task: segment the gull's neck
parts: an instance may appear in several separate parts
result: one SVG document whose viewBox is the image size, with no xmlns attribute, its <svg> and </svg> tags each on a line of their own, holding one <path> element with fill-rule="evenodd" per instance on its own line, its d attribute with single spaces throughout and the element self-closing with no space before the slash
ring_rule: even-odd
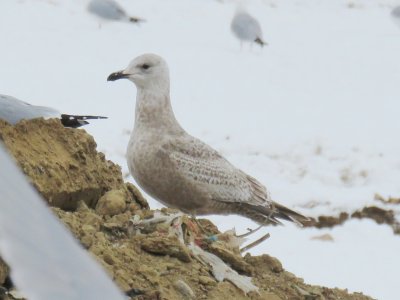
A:
<svg viewBox="0 0 400 300">
<path fill-rule="evenodd" d="M 134 131 L 141 130 L 154 130 L 169 133 L 181 133 L 183 130 L 177 121 L 173 112 L 170 100 L 169 85 L 167 86 L 162 86 L 147 88 L 142 88 L 138 87 L 137 94 L 136 103 L 135 120 Z"/>
</svg>

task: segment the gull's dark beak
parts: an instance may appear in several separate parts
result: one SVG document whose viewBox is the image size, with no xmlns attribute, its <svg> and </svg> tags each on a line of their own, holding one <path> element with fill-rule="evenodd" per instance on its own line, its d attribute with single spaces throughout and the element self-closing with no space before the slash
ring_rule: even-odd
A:
<svg viewBox="0 0 400 300">
<path fill-rule="evenodd" d="M 122 73 L 124 72 L 122 71 L 118 71 L 113 73 L 108 76 L 107 81 L 114 81 L 125 78 L 129 77 L 129 74 Z"/>
</svg>

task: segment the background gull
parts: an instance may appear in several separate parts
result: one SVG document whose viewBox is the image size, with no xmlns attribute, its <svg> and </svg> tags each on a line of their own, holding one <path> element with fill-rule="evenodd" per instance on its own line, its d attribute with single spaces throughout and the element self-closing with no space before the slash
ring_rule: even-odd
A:
<svg viewBox="0 0 400 300">
<path fill-rule="evenodd" d="M 396 23 L 396 24 L 400 26 L 400 6 L 396 6 L 391 12 L 391 15 Z"/>
<path fill-rule="evenodd" d="M 265 187 L 255 179 L 235 167 L 216 151 L 206 144 L 185 132 L 176 120 L 171 106 L 169 93 L 170 87 L 168 66 L 162 58 L 153 54 L 145 54 L 133 60 L 125 70 L 113 73 L 107 79 L 111 81 L 126 78 L 136 83 L 137 91 L 135 121 L 127 151 L 127 159 L 130 172 L 141 187 L 154 198 L 167 206 L 179 209 L 186 213 L 194 215 L 219 214 L 238 214 L 249 218 L 262 225 L 273 223 L 280 223 L 278 219 L 283 219 L 302 224 L 307 218 L 273 201 Z"/>
<path fill-rule="evenodd" d="M 234 16 L 231 23 L 231 29 L 234 34 L 240 41 L 242 46 L 243 42 L 258 43 L 261 47 L 268 44 L 263 40 L 261 27 L 258 21 L 248 13 L 242 5 L 239 5 L 237 8 Z"/>
<path fill-rule="evenodd" d="M 12 280 L 17 287 L 27 299 L 36 300 L 77 300 L 84 299 L 88 300 L 107 299 L 121 300 L 126 299 L 112 281 L 95 261 L 79 244 L 61 223 L 49 211 L 44 202 L 17 167 L 0 142 L 0 254 L 10 267 Z"/>
<path fill-rule="evenodd" d="M 24 119 L 33 119 L 42 117 L 45 118 L 57 118 L 61 120 L 62 124 L 66 127 L 70 127 L 75 128 L 88 124 L 87 120 L 92 119 L 104 119 L 107 117 L 97 116 L 89 116 L 62 114 L 58 111 L 54 109 L 49 107 L 39 106 L 32 105 L 17 99 L 11 96 L 5 95 L 0 95 L 0 119 L 4 120 L 13 125 Z"/>
<path fill-rule="evenodd" d="M 91 0 L 88 6 L 88 11 L 94 14 L 103 19 L 115 21 L 127 21 L 135 23 L 143 22 L 145 20 L 140 18 L 128 16 L 126 12 L 116 1 L 110 0 Z"/>
</svg>

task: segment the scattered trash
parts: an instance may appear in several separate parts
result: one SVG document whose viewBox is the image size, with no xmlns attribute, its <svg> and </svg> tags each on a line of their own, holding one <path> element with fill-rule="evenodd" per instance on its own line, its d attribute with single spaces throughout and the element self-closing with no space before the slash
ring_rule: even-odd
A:
<svg viewBox="0 0 400 300">
<path fill-rule="evenodd" d="M 240 289 L 246 294 L 252 291 L 258 292 L 259 291 L 258 287 L 254 285 L 251 281 L 251 277 L 240 275 L 225 263 L 220 258 L 215 255 L 205 251 L 195 244 L 191 243 L 189 246 L 189 248 L 195 256 L 198 259 L 211 266 L 212 270 L 212 273 L 216 280 L 221 282 L 225 279 L 231 282 Z"/>
<path fill-rule="evenodd" d="M 156 210 L 151 218 L 141 220 L 136 214 L 130 221 L 131 231 L 137 235 L 147 231 L 147 236 L 141 243 L 142 250 L 152 253 L 172 256 L 186 262 L 191 260 L 188 250 L 190 250 L 192 255 L 198 260 L 211 267 L 211 271 L 216 280 L 220 282 L 225 279 L 231 282 L 246 294 L 252 291 L 258 292 L 258 288 L 251 281 L 251 277 L 245 276 L 239 274 L 224 262 L 221 258 L 214 254 L 202 249 L 199 245 L 203 246 L 214 251 L 243 271 L 251 274 L 251 268 L 240 256 L 239 247 L 245 239 L 240 237 L 237 237 L 234 230 L 230 230 L 224 233 L 205 237 L 196 230 L 190 231 L 194 226 L 189 218 L 178 211 L 178 213 L 166 214 Z M 184 291 L 184 281 L 178 284 Z M 237 248 L 237 255 L 234 254 L 233 248 Z M 214 242 L 219 244 L 213 247 Z M 239 256 L 240 260 L 234 259 Z"/>
</svg>

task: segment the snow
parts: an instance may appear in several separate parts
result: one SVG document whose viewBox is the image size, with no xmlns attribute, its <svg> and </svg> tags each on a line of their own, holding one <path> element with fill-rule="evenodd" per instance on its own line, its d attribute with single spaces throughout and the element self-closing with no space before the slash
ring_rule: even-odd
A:
<svg viewBox="0 0 400 300">
<path fill-rule="evenodd" d="M 147 22 L 140 25 L 113 22 L 101 23 L 86 11 L 87 0 L 1 0 L 0 5 L 0 92 L 34 104 L 55 107 L 65 113 L 107 115 L 110 120 L 94 122 L 85 128 L 95 137 L 99 149 L 128 173 L 124 155 L 134 117 L 135 87 L 128 81 L 110 83 L 105 80 L 110 73 L 125 68 L 131 59 L 145 52 L 161 54 L 168 61 L 171 72 L 173 108 L 183 127 L 221 152 L 233 163 L 266 184 L 275 200 L 310 216 L 335 215 L 342 211 L 351 212 L 366 205 L 384 205 L 374 199 L 375 192 L 385 196 L 400 197 L 399 83 L 400 79 L 400 29 L 390 16 L 390 10 L 399 2 L 386 0 L 304 0 L 290 1 L 256 0 L 247 2 L 247 10 L 259 20 L 268 46 L 263 49 L 248 45 L 241 49 L 229 26 L 235 9 L 234 1 L 196 0 L 119 0 L 129 14 L 145 18 Z M 251 251 L 255 254 L 268 253 L 280 259 L 286 269 L 304 278 L 306 282 L 363 292 L 379 299 L 397 299 L 396 271 L 400 268 L 400 240 L 389 227 L 366 220 L 354 220 L 336 228 L 320 230 L 314 229 L 301 230 L 291 225 L 264 229 L 272 233 L 270 239 Z M 222 231 L 234 227 L 240 232 L 256 224 L 239 217 L 212 216 Z M 310 238 L 327 232 L 334 238 L 333 242 L 314 240 Z M 155 201 L 151 201 L 152 208 L 161 207 Z M 396 210 L 400 214 L 399 206 L 385 206 Z"/>
</svg>

